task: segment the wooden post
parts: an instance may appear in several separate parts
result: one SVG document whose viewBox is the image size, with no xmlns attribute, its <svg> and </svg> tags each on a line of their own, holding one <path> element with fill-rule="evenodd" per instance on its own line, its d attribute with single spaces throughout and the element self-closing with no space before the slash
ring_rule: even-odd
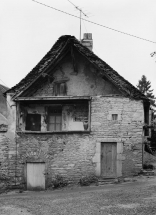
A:
<svg viewBox="0 0 156 215">
<path fill-rule="evenodd" d="M 91 131 L 91 100 L 89 100 L 88 103 L 88 130 Z"/>
</svg>

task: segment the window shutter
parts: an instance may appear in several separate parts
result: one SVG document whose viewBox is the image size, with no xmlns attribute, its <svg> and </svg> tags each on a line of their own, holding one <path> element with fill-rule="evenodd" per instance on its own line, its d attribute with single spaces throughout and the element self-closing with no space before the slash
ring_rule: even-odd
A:
<svg viewBox="0 0 156 215">
<path fill-rule="evenodd" d="M 66 95 L 66 83 L 61 83 L 60 86 L 60 95 Z"/>
<path fill-rule="evenodd" d="M 66 83 L 55 83 L 54 88 L 54 95 L 57 96 L 62 96 L 66 95 Z"/>
</svg>

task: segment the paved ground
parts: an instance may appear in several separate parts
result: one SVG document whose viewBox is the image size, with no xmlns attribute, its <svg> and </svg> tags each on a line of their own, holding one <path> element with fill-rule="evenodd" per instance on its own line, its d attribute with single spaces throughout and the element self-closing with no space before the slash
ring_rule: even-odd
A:
<svg viewBox="0 0 156 215">
<path fill-rule="evenodd" d="M 136 182 L 124 183 L 120 184 L 106 185 L 99 187 L 88 187 L 68 189 L 55 191 L 35 192 L 28 192 L 20 193 L 16 191 L 5 194 L 0 194 L 0 215 L 156 215 L 156 177 L 152 178 L 145 178 Z"/>
</svg>

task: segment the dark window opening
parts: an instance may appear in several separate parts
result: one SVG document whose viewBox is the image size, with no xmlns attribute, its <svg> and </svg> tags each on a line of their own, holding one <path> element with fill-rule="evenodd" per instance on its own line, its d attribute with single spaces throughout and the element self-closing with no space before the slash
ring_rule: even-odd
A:
<svg viewBox="0 0 156 215">
<path fill-rule="evenodd" d="M 112 120 L 115 120 L 113 121 L 118 120 L 118 114 L 112 114 Z"/>
<path fill-rule="evenodd" d="M 149 125 L 149 106 L 144 106 L 144 120 L 145 124 Z M 145 136 L 149 136 L 149 128 L 145 128 L 144 136 L 145 134 Z"/>
<path fill-rule="evenodd" d="M 64 96 L 68 93 L 65 91 L 67 91 L 66 87 L 66 83 L 64 82 L 62 83 L 55 83 L 54 88 L 55 96 Z"/>
<path fill-rule="evenodd" d="M 56 108 L 49 108 L 48 115 L 48 131 L 61 131 L 62 129 L 62 108 L 58 107 L 54 107 Z"/>
<path fill-rule="evenodd" d="M 26 119 L 26 128 L 24 129 L 31 131 L 41 131 L 41 115 L 39 114 L 27 114 Z"/>
</svg>

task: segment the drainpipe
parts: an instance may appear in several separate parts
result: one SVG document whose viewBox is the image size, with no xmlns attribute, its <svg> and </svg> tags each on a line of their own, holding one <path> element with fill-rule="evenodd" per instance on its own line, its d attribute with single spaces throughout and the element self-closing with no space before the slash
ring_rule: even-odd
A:
<svg viewBox="0 0 156 215">
<path fill-rule="evenodd" d="M 15 166 L 15 187 L 17 184 L 17 135 L 18 121 L 19 107 L 19 103 L 18 105 L 16 101 L 15 107 L 16 105 L 16 118 L 15 133 L 15 137 L 16 151 Z"/>
<path fill-rule="evenodd" d="M 144 127 L 143 125 L 142 134 L 142 169 L 144 169 Z"/>
<path fill-rule="evenodd" d="M 15 139 L 16 149 L 16 153 L 15 166 L 15 187 L 17 183 L 16 184 L 16 180 L 17 174 L 16 176 L 17 172 L 17 134 L 15 130 Z"/>
</svg>

